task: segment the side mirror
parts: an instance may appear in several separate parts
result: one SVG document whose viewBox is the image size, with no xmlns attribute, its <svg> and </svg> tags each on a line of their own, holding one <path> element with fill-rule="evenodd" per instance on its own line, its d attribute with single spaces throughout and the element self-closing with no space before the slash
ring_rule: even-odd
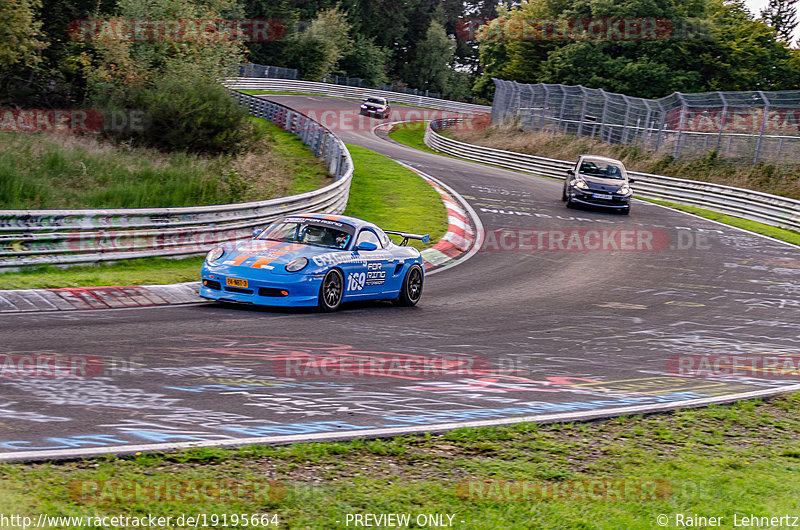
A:
<svg viewBox="0 0 800 530">
<path fill-rule="evenodd" d="M 377 250 L 378 246 L 372 242 L 364 241 L 360 243 L 359 243 L 356 248 L 355 250 L 360 251 L 372 251 Z"/>
<path fill-rule="evenodd" d="M 573 169 L 570 169 L 566 172 L 569 177 L 574 177 L 575 173 Z"/>
<path fill-rule="evenodd" d="M 255 227 L 257 228 L 253 228 L 252 233 L 252 237 L 255 238 L 264 230 L 261 228 Z"/>
<path fill-rule="evenodd" d="M 636 181 L 636 179 L 630 178 L 628 178 L 628 183 L 631 184 L 635 183 Z"/>
</svg>

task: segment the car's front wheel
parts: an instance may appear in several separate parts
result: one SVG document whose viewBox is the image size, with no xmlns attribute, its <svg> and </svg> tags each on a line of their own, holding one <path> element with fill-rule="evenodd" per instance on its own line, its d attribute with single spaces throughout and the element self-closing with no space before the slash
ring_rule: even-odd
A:
<svg viewBox="0 0 800 530">
<path fill-rule="evenodd" d="M 401 289 L 400 294 L 397 300 L 400 305 L 407 306 L 413 306 L 417 304 L 421 297 L 423 286 L 424 277 L 422 269 L 419 264 L 413 264 L 406 274 Z"/>
<path fill-rule="evenodd" d="M 321 310 L 327 312 L 332 312 L 337 310 L 343 297 L 344 287 L 344 279 L 342 273 L 337 269 L 330 269 L 323 279 L 319 295 L 318 305 Z"/>
</svg>

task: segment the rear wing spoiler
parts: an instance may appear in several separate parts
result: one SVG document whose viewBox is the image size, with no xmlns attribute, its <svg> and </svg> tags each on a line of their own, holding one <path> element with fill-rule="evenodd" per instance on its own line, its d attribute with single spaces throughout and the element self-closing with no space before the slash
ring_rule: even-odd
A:
<svg viewBox="0 0 800 530">
<path fill-rule="evenodd" d="M 384 230 L 385 234 L 397 235 L 403 237 L 403 241 L 401 242 L 401 246 L 405 246 L 408 242 L 409 239 L 415 239 L 427 243 L 430 241 L 430 235 L 426 234 L 422 235 L 395 231 Z"/>
</svg>

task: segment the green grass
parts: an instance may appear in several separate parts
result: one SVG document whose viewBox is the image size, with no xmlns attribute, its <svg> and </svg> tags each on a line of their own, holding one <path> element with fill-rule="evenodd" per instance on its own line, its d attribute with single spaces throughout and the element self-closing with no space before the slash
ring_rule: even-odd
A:
<svg viewBox="0 0 800 530">
<path fill-rule="evenodd" d="M 194 281 L 199 281 L 199 273 L 204 257 L 191 257 L 182 259 L 144 258 L 94 266 L 79 266 L 66 268 L 40 267 L 18 272 L 9 272 L 0 274 L 0 288 L 7 289 L 57 288 L 72 287 L 146 285 L 167 284 Z"/>
<path fill-rule="evenodd" d="M 421 248 L 431 246 L 446 233 L 448 225 L 446 210 L 438 193 L 426 182 L 417 175 L 385 156 L 362 147 L 348 144 L 347 146 L 353 158 L 355 169 L 347 208 L 344 213 L 370 221 L 385 229 L 419 233 L 429 233 L 432 241 L 427 244 L 412 240 L 409 244 Z"/>
<path fill-rule="evenodd" d="M 790 230 L 780 228 L 708 210 L 686 205 L 651 199 L 643 199 L 650 202 L 689 213 L 726 224 L 797 245 L 800 245 L 800 233 Z"/>
<path fill-rule="evenodd" d="M 265 119 L 257 118 L 251 119 L 261 126 L 269 129 L 273 152 L 282 162 L 286 172 L 290 177 L 290 185 L 280 191 L 275 197 L 299 194 L 321 188 L 331 183 L 332 179 L 328 173 L 325 162 L 315 157 L 308 147 L 303 142 L 301 138 L 278 127 Z"/>
<path fill-rule="evenodd" d="M 441 156 L 442 154 L 428 147 L 424 142 L 424 133 L 428 122 L 409 122 L 396 125 L 389 131 L 389 137 L 393 140 L 406 146 L 430 153 L 436 154 Z"/>
<path fill-rule="evenodd" d="M 476 162 L 473 160 L 440 152 L 432 149 L 424 143 L 424 136 L 427 122 L 407 122 L 395 125 L 389 133 L 390 138 L 404 145 L 426 152 L 449 158 L 470 162 L 483 164 L 483 165 L 500 169 L 508 169 L 501 166 L 484 162 Z M 443 136 L 449 136 L 449 131 L 443 130 L 438 133 Z M 549 178 L 551 177 L 540 176 L 540 178 Z"/>
<path fill-rule="evenodd" d="M 192 206 L 262 200 L 319 187 L 329 181 L 324 164 L 316 160 L 298 138 L 263 120 L 253 118 L 251 122 L 259 134 L 251 149 L 236 156 L 205 157 L 179 152 L 166 154 L 155 150 L 105 143 L 95 138 L 65 134 L 41 133 L 34 134 L 0 133 L 0 209 L 47 209 L 146 208 Z"/>
<path fill-rule="evenodd" d="M 249 446 L 233 449 L 201 448 L 180 452 L 77 460 L 67 463 L 0 464 L 0 510 L 23 515 L 138 515 L 171 516 L 188 515 L 277 514 L 283 528 L 345 528 L 346 514 L 453 514 L 454 528 L 550 528 L 657 529 L 656 516 L 664 513 L 670 517 L 669 528 L 675 528 L 675 514 L 724 517 L 722 528 L 733 528 L 733 517 L 794 515 L 800 495 L 800 406 L 799 393 L 765 401 L 752 401 L 646 416 L 626 417 L 607 421 L 547 425 L 525 424 L 371 440 L 268 446 Z M 581 484 L 591 481 L 625 481 L 629 489 L 619 488 L 624 499 L 594 500 L 581 495 L 551 501 L 535 497 L 536 488 Z M 231 491 L 237 483 L 240 487 L 237 499 L 212 498 L 215 484 Z M 636 489 L 659 480 L 661 494 Z M 168 501 L 155 495 L 166 486 L 176 492 Z M 513 480 L 518 490 L 499 489 Z M 493 485 L 492 498 L 479 495 Z M 515 495 L 527 485 L 529 497 Z M 259 485 L 256 495 L 247 488 Z"/>
</svg>

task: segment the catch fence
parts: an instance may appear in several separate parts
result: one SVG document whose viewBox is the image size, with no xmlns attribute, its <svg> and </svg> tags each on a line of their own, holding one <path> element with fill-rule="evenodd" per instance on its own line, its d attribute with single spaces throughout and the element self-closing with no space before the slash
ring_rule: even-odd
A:
<svg viewBox="0 0 800 530">
<path fill-rule="evenodd" d="M 690 94 L 677 92 L 659 99 L 637 98 L 584 87 L 555 84 L 524 84 L 494 78 L 496 88 L 492 109 L 492 123 L 516 122 L 524 129 L 593 138 L 610 143 L 638 144 L 645 150 L 681 157 L 698 157 L 713 152 L 725 157 L 753 164 L 760 162 L 789 163 L 800 161 L 800 91 L 713 92 Z"/>
</svg>

